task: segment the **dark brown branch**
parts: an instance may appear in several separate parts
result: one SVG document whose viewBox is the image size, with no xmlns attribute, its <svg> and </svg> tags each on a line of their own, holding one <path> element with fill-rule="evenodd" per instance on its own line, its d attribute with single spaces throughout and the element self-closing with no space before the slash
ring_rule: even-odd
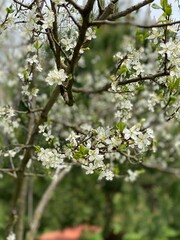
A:
<svg viewBox="0 0 180 240">
<path fill-rule="evenodd" d="M 136 78 L 134 78 L 119 82 L 118 83 L 119 86 L 124 85 L 141 81 L 144 82 L 142 81 L 150 80 L 156 83 L 156 84 L 160 84 L 156 81 L 156 78 L 163 77 L 163 76 L 167 76 L 170 74 L 167 72 L 168 73 L 163 72 L 153 75 L 149 75 L 142 77 L 140 76 Z M 73 92 L 87 94 L 96 94 L 101 93 L 108 90 L 109 88 L 110 90 L 111 84 L 112 83 L 108 83 L 103 86 L 97 89 L 91 89 L 77 88 L 73 87 L 72 90 Z M 163 87 L 165 86 L 161 84 L 160 86 Z"/>
<path fill-rule="evenodd" d="M 24 157 L 22 161 L 19 169 L 17 173 L 17 179 L 15 193 L 13 199 L 11 213 L 10 222 L 8 228 L 8 232 L 10 232 L 12 227 L 12 223 L 14 223 L 15 225 L 17 214 L 17 204 L 20 200 L 20 197 L 24 180 L 25 174 L 24 175 L 26 167 L 26 166 L 31 156 L 31 148 L 29 148 L 25 150 L 25 152 Z M 57 99 L 59 95 L 59 86 L 57 86 L 53 92 L 48 102 L 44 108 L 41 114 L 38 122 L 34 126 L 30 136 L 27 138 L 29 138 L 27 143 L 25 144 L 27 145 L 31 145 L 34 143 L 35 137 L 37 134 L 39 125 L 43 124 L 47 119 L 47 116 L 52 107 L 57 100 Z"/>
<path fill-rule="evenodd" d="M 108 83 L 106 84 L 102 87 L 97 89 L 90 89 L 78 88 L 74 87 L 73 86 L 72 91 L 76 93 L 91 94 L 96 94 L 101 93 L 108 90 L 111 86 L 111 85 L 112 84 Z"/>
<path fill-rule="evenodd" d="M 161 77 L 165 76 L 169 76 L 169 72 L 161 72 L 153 75 L 151 74 L 143 77 L 139 76 L 140 77 L 130 79 L 123 81 L 119 82 L 118 85 L 124 85 L 137 82 L 141 81 L 150 80 L 154 81 L 155 79 Z"/>
<path fill-rule="evenodd" d="M 51 0 L 51 6 L 52 10 L 54 13 L 53 31 L 51 33 L 56 41 L 54 41 L 55 45 L 55 57 L 57 69 L 59 70 L 61 67 L 60 53 L 59 40 L 58 27 L 57 18 L 56 7 L 55 3 Z"/>
<path fill-rule="evenodd" d="M 66 4 L 64 7 L 68 13 L 70 18 L 71 18 L 74 23 L 78 28 L 80 30 L 81 25 L 80 25 L 79 21 L 78 23 L 77 21 L 74 17 L 66 6 Z"/>
<path fill-rule="evenodd" d="M 169 121 L 174 118 L 175 114 L 179 111 L 180 107 L 180 106 L 169 116 L 170 117 L 166 120 Z"/>
<path fill-rule="evenodd" d="M 83 8 L 74 1 L 72 0 L 65 0 L 69 3 L 81 14 L 83 13 Z"/>
<path fill-rule="evenodd" d="M 167 26 L 171 26 L 176 24 L 180 24 L 180 20 L 178 21 L 166 23 L 160 24 L 144 25 L 137 24 L 129 22 L 119 22 L 117 21 L 115 22 L 107 20 L 96 20 L 92 22 L 88 25 L 93 26 L 108 25 L 127 25 L 140 28 L 147 29 L 158 28 Z"/>
<path fill-rule="evenodd" d="M 88 30 L 89 20 L 90 14 L 93 8 L 95 0 L 88 0 L 85 6 L 82 14 L 83 18 L 83 22 L 79 32 L 77 43 L 74 49 L 73 55 L 71 61 L 71 65 L 70 63 L 68 73 L 72 75 L 72 76 L 69 80 L 66 90 L 67 90 L 68 100 L 67 104 L 70 106 L 74 105 L 73 104 L 72 87 L 74 81 L 73 77 L 74 71 L 74 69 L 80 57 L 79 54 L 80 50 L 84 43 L 86 36 L 87 28 Z"/>
<path fill-rule="evenodd" d="M 106 7 L 102 13 L 99 17 L 98 19 L 101 20 L 107 19 L 114 11 L 115 7 L 115 4 L 112 2 L 110 2 L 107 7 Z"/>
<path fill-rule="evenodd" d="M 103 8 L 101 4 L 100 0 L 97 0 L 97 2 L 99 13 L 99 17 L 102 13 L 103 11 Z"/>
<path fill-rule="evenodd" d="M 29 5 L 25 4 L 24 3 L 17 0 L 13 0 L 14 2 L 25 8 L 31 9 L 34 4 L 36 0 L 35 0 L 30 4 Z"/>
<path fill-rule="evenodd" d="M 143 7 L 144 6 L 145 6 L 153 2 L 155 0 L 144 0 L 144 1 L 130 7 L 123 11 L 117 13 L 111 14 L 108 18 L 108 20 L 112 21 L 125 16 Z"/>
</svg>

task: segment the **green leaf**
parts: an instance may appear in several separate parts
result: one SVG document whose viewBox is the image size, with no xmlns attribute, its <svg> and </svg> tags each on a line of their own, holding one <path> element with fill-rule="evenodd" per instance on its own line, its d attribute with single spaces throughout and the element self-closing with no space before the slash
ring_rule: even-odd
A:
<svg viewBox="0 0 180 240">
<path fill-rule="evenodd" d="M 164 12 L 168 15 L 166 16 L 171 16 L 172 14 L 172 8 L 170 4 L 169 4 L 164 8 Z"/>
<path fill-rule="evenodd" d="M 89 151 L 87 148 L 82 145 L 80 145 L 79 150 L 81 154 L 86 155 Z"/>
<path fill-rule="evenodd" d="M 163 9 L 168 5 L 168 0 L 160 0 L 160 3 Z"/>
<path fill-rule="evenodd" d="M 174 96 L 170 96 L 169 101 L 170 106 L 172 104 L 176 101 L 177 98 Z"/>
<path fill-rule="evenodd" d="M 37 40 L 34 44 L 35 49 L 38 50 L 39 48 L 39 42 Z"/>
<path fill-rule="evenodd" d="M 153 9 L 162 9 L 160 6 L 155 3 L 154 3 L 151 5 Z"/>
<path fill-rule="evenodd" d="M 119 174 L 120 172 L 119 166 L 115 166 L 114 168 L 114 172 L 115 174 Z"/>
<path fill-rule="evenodd" d="M 175 90 L 179 88 L 180 84 L 180 78 L 176 78 L 178 79 L 173 80 L 175 79 L 171 79 L 169 83 L 169 86 L 171 90 Z"/>
<path fill-rule="evenodd" d="M 13 13 L 14 11 L 11 5 L 10 7 L 6 8 L 6 12 L 9 14 Z"/>
<path fill-rule="evenodd" d="M 118 148 L 119 151 L 124 150 L 127 148 L 127 144 L 121 144 Z"/>
<path fill-rule="evenodd" d="M 123 64 L 120 68 L 120 74 L 126 73 L 127 71 L 127 67 L 124 65 Z"/>
<path fill-rule="evenodd" d="M 27 79 L 28 75 L 27 76 L 27 71 L 25 69 L 23 72 L 24 79 Z"/>
<path fill-rule="evenodd" d="M 83 157 L 83 154 L 79 153 L 76 153 L 72 156 L 76 159 L 79 159 Z"/>
<path fill-rule="evenodd" d="M 28 111 L 29 111 L 29 109 L 27 103 L 21 100 L 20 101 L 18 107 L 19 112 L 20 111 L 25 111 L 23 112 Z"/>
<path fill-rule="evenodd" d="M 35 49 L 37 50 L 41 48 L 43 44 L 40 44 L 39 46 L 39 41 L 37 40 L 34 44 Z"/>
<path fill-rule="evenodd" d="M 164 12 L 166 15 L 167 16 L 171 16 L 172 12 L 172 9 L 171 4 L 168 3 L 168 0 L 161 0 L 160 3 Z"/>
<path fill-rule="evenodd" d="M 34 145 L 34 149 L 35 148 L 37 152 L 40 152 L 41 147 L 38 145 Z"/>
<path fill-rule="evenodd" d="M 126 126 L 127 125 L 123 122 L 120 122 L 116 124 L 116 128 L 120 130 L 120 133 L 122 133 L 124 129 Z"/>
</svg>

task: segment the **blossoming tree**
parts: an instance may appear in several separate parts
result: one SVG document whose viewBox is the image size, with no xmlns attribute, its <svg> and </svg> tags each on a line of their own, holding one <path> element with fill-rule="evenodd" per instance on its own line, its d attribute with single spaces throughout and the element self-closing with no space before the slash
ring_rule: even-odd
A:
<svg viewBox="0 0 180 240">
<path fill-rule="evenodd" d="M 167 0 L 161 0 L 159 6 L 151 0 L 145 0 L 119 11 L 119 0 L 104 1 L 96 0 L 88 0 L 84 2 L 72 0 L 37 0 L 27 1 L 11 0 L 1 5 L 2 14 L 0 27 L 1 35 L 1 70 L 0 74 L 2 86 L 0 116 L 1 134 L 0 138 L 1 148 L 0 153 L 1 159 L 0 166 L 1 176 L 7 174 L 15 178 L 12 202 L 6 236 L 8 240 L 17 239 L 31 240 L 35 237 L 43 211 L 50 198 L 53 191 L 60 181 L 74 165 L 81 166 L 87 175 L 98 171 L 99 180 L 104 179 L 111 181 L 115 178 L 120 178 L 124 181 L 134 181 L 141 174 L 143 169 L 152 168 L 179 176 L 180 172 L 176 161 L 180 153 L 179 148 L 178 122 L 180 118 L 179 91 L 180 75 L 180 44 L 178 36 L 179 25 L 180 21 L 174 21 L 172 17 L 172 9 Z M 97 69 L 96 63 L 103 60 L 94 58 L 94 70 L 90 70 L 86 64 L 84 56 L 93 49 L 92 42 L 96 40 L 103 29 L 103 25 L 128 25 L 132 30 L 130 35 L 125 37 L 118 52 L 113 56 L 111 68 L 101 71 Z M 28 231 L 24 232 L 24 222 L 25 202 L 27 190 L 26 177 L 41 174 L 41 166 L 47 169 L 46 174 L 52 175 L 52 181 L 34 212 Z M 148 5 L 162 11 L 162 15 L 157 22 L 150 25 L 139 25 L 129 20 L 125 22 L 124 18 Z M 133 164 L 139 165 L 139 170 L 133 171 Z"/>
</svg>

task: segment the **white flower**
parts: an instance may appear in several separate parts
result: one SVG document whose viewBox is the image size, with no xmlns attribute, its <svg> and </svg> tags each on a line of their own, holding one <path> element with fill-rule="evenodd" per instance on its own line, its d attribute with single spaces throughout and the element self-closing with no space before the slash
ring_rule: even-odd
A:
<svg viewBox="0 0 180 240">
<path fill-rule="evenodd" d="M 147 102 L 148 102 L 148 109 L 152 112 L 154 112 L 154 108 L 156 105 L 157 104 L 160 102 L 160 98 L 155 94 L 154 93 L 150 94 L 150 96 Z"/>
<path fill-rule="evenodd" d="M 21 91 L 22 95 L 26 96 L 30 99 L 28 100 L 32 100 L 33 97 L 37 97 L 37 93 L 39 92 L 39 89 L 35 88 L 29 89 L 29 85 L 24 85 L 23 87 L 22 85 L 22 90 Z"/>
<path fill-rule="evenodd" d="M 125 177 L 125 181 L 130 182 L 134 182 L 137 178 L 139 174 L 138 171 L 134 171 L 134 173 L 132 170 L 128 169 L 127 173 L 128 171 L 128 175 L 129 176 Z"/>
<path fill-rule="evenodd" d="M 126 109 L 131 110 L 133 106 L 131 102 L 132 101 L 126 100 L 125 100 L 121 102 L 121 107 L 122 109 Z"/>
<path fill-rule="evenodd" d="M 38 64 L 39 62 L 38 58 L 37 60 L 37 55 L 32 56 L 31 58 L 27 58 L 26 61 L 28 63 L 31 65 L 33 65 L 33 63 Z"/>
<path fill-rule="evenodd" d="M 11 232 L 6 239 L 7 240 L 16 240 L 16 237 L 14 233 L 12 232 Z"/>
<path fill-rule="evenodd" d="M 147 133 L 148 137 L 154 139 L 154 133 L 152 129 L 148 128 L 146 130 L 146 135 Z"/>
<path fill-rule="evenodd" d="M 82 169 L 83 167 L 86 171 L 87 176 L 89 174 L 93 174 L 95 169 L 94 165 L 91 163 L 87 166 L 83 165 L 82 164 Z"/>
<path fill-rule="evenodd" d="M 37 71 L 42 72 L 43 69 L 41 65 L 40 64 L 39 62 L 36 67 Z"/>
<path fill-rule="evenodd" d="M 86 33 L 86 39 L 89 40 L 97 38 L 96 37 L 96 31 L 90 28 L 89 27 Z"/>
<path fill-rule="evenodd" d="M 161 51 L 160 49 L 159 54 L 164 54 L 166 53 L 169 59 L 171 56 L 171 55 L 175 54 L 175 53 L 177 50 L 177 44 L 175 44 L 172 40 L 166 43 L 160 43 Z"/>
<path fill-rule="evenodd" d="M 37 93 L 39 92 L 39 89 L 35 88 L 32 88 L 31 93 L 32 96 L 37 97 Z"/>
<path fill-rule="evenodd" d="M 146 39 L 153 40 L 154 44 L 157 44 L 158 43 L 158 39 L 162 37 L 164 33 L 163 32 L 161 29 L 153 28 L 152 30 L 152 34 L 151 32 L 150 36 Z"/>
<path fill-rule="evenodd" d="M 139 133 L 139 129 L 136 125 L 134 126 L 129 129 L 126 128 L 123 130 L 124 138 L 127 140 L 131 138 L 134 140 L 136 140 L 138 135 L 139 135 L 140 131 Z"/>
<path fill-rule="evenodd" d="M 16 154 L 17 152 L 13 150 L 9 150 L 8 152 L 3 155 L 6 157 L 8 157 L 13 158 Z"/>
<path fill-rule="evenodd" d="M 44 29 L 51 28 L 54 21 L 54 12 L 50 10 L 45 14 L 44 19 L 42 22 L 43 22 L 42 28 Z"/>
<path fill-rule="evenodd" d="M 108 151 L 111 151 L 114 147 L 121 146 L 119 145 L 123 142 L 122 141 L 119 137 L 115 136 L 111 137 L 110 139 L 106 139 L 106 141 L 105 141 L 108 146 Z"/>
<path fill-rule="evenodd" d="M 137 62 L 136 65 L 133 66 L 133 69 L 136 70 L 136 74 L 137 76 L 144 72 L 143 66 L 139 63 L 141 62 Z"/>
<path fill-rule="evenodd" d="M 81 136 L 77 135 L 73 130 L 68 137 L 68 138 L 65 139 L 70 142 L 73 146 L 77 146 L 78 145 L 77 140 L 77 139 Z"/>
<path fill-rule="evenodd" d="M 99 149 L 97 148 L 94 150 L 89 150 L 89 161 L 92 161 L 97 160 L 98 161 L 103 160 L 103 155 L 99 154 Z"/>
<path fill-rule="evenodd" d="M 56 138 L 52 135 L 51 126 L 52 125 L 48 125 L 48 123 L 43 124 L 45 125 L 40 125 L 39 128 L 39 133 L 42 133 L 43 137 L 44 136 L 46 141 L 49 141 Z"/>
<path fill-rule="evenodd" d="M 58 71 L 57 69 L 53 69 L 55 70 L 50 71 L 46 79 L 45 80 L 49 85 L 53 85 L 56 84 L 60 85 L 66 80 L 67 76 L 64 70 L 65 69 L 61 69 Z"/>
<path fill-rule="evenodd" d="M 42 162 L 42 165 L 47 168 L 59 168 L 64 166 L 63 164 L 63 160 L 65 157 L 65 155 L 60 153 L 55 149 L 51 149 L 47 148 L 48 149 L 40 148 L 40 150 L 37 154 L 37 160 Z"/>
<path fill-rule="evenodd" d="M 15 116 L 15 112 L 13 108 L 8 106 L 9 107 L 3 107 L 1 108 L 0 106 L 0 117 L 4 117 L 5 119 L 9 120 L 13 117 Z"/>
<path fill-rule="evenodd" d="M 75 46 L 75 40 L 71 38 L 72 39 L 67 38 L 66 39 L 62 39 L 61 41 L 64 46 L 65 46 L 66 50 L 67 51 L 68 51 L 74 48 Z"/>
<path fill-rule="evenodd" d="M 109 181 L 113 180 L 114 174 L 111 170 L 107 169 L 105 170 L 103 170 L 99 176 L 98 180 L 99 179 L 100 180 L 104 178 L 107 180 L 111 180 Z"/>
<path fill-rule="evenodd" d="M 26 22 L 25 27 L 28 33 L 29 32 L 33 30 L 38 28 L 39 26 L 38 27 L 37 23 L 39 19 L 39 17 L 37 17 L 37 11 L 35 7 L 32 8 L 32 9 L 28 11 L 25 19 L 24 19 Z"/>
<path fill-rule="evenodd" d="M 103 142 L 109 137 L 111 132 L 110 131 L 107 127 L 107 129 L 105 129 L 102 127 L 98 127 L 96 130 L 97 136 L 96 136 L 99 142 Z"/>
<path fill-rule="evenodd" d="M 137 140 L 136 138 L 136 145 L 137 145 L 139 149 L 144 150 L 146 146 L 150 145 L 151 143 L 147 137 L 146 136 L 146 135 L 141 134 L 143 133 L 139 133 L 138 138 Z"/>
</svg>

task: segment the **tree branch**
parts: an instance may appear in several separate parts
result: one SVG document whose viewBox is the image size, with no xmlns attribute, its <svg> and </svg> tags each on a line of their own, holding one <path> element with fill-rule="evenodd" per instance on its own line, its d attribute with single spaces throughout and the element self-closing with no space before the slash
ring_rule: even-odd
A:
<svg viewBox="0 0 180 240">
<path fill-rule="evenodd" d="M 93 8 L 95 0 L 88 0 L 83 10 L 82 17 L 83 15 L 83 22 L 81 27 L 79 33 L 78 39 L 75 47 L 74 50 L 70 65 L 69 66 L 68 73 L 72 75 L 72 76 L 69 80 L 66 88 L 68 97 L 68 102 L 66 103 L 70 106 L 74 105 L 73 104 L 72 87 L 74 80 L 73 76 L 74 74 L 74 69 L 76 65 L 79 58 L 79 52 L 85 40 L 87 29 L 88 29 L 89 21 L 90 14 Z"/>
<path fill-rule="evenodd" d="M 40 222 L 41 219 L 45 209 L 52 196 L 52 195 L 59 183 L 64 177 L 67 173 L 68 171 L 65 169 L 61 171 L 54 175 L 54 177 L 52 180 L 52 181 L 44 193 L 38 204 L 33 217 L 32 221 L 30 225 L 30 229 L 27 234 L 25 239 L 28 240 L 34 240 L 35 236 L 36 236 L 37 232 Z"/>
<path fill-rule="evenodd" d="M 157 84 L 159 84 L 156 80 L 156 78 L 162 77 L 165 76 L 169 76 L 169 73 L 161 72 L 160 73 L 152 75 L 148 75 L 143 77 L 140 76 L 136 78 L 132 78 L 124 81 L 118 82 L 119 87 L 120 86 L 124 85 L 141 81 L 144 82 L 142 81 L 150 80 L 156 83 Z M 110 89 L 111 85 L 111 83 L 108 83 L 103 86 L 99 88 L 95 89 L 90 89 L 78 88 L 74 87 L 73 86 L 72 91 L 76 93 L 91 94 L 96 94 L 101 93 Z M 162 87 L 166 87 L 164 85 L 160 84 L 161 88 Z"/>
<path fill-rule="evenodd" d="M 130 7 L 123 11 L 117 13 L 111 14 L 108 18 L 108 20 L 112 21 L 125 16 L 143 7 L 144 6 L 145 6 L 153 2 L 155 0 L 144 0 L 144 1 Z"/>
<path fill-rule="evenodd" d="M 74 1 L 72 0 L 65 0 L 69 3 L 81 14 L 83 13 L 83 8 Z"/>
<path fill-rule="evenodd" d="M 142 25 L 129 22 L 123 22 L 117 21 L 115 22 L 107 20 L 95 20 L 88 24 L 91 26 L 109 25 L 114 25 L 112 26 L 119 25 L 127 25 L 131 26 L 145 29 L 158 28 L 167 26 L 171 26 L 176 24 L 180 24 L 180 20 L 178 21 L 166 23 L 158 24 L 146 25 Z"/>
<path fill-rule="evenodd" d="M 36 0 L 35 0 L 30 4 L 29 5 L 25 4 L 24 3 L 17 0 L 13 0 L 14 2 L 25 8 L 31 9 Z"/>
<path fill-rule="evenodd" d="M 169 167 L 163 167 L 149 163 L 141 163 L 142 166 L 148 169 L 152 169 L 157 170 L 161 172 L 168 173 L 174 175 L 175 177 L 180 178 L 180 169 L 173 168 Z"/>
<path fill-rule="evenodd" d="M 101 20 L 107 19 L 109 16 L 110 15 L 114 12 L 115 6 L 115 4 L 111 1 L 108 5 L 103 11 L 101 15 L 100 15 L 98 19 Z"/>
</svg>

